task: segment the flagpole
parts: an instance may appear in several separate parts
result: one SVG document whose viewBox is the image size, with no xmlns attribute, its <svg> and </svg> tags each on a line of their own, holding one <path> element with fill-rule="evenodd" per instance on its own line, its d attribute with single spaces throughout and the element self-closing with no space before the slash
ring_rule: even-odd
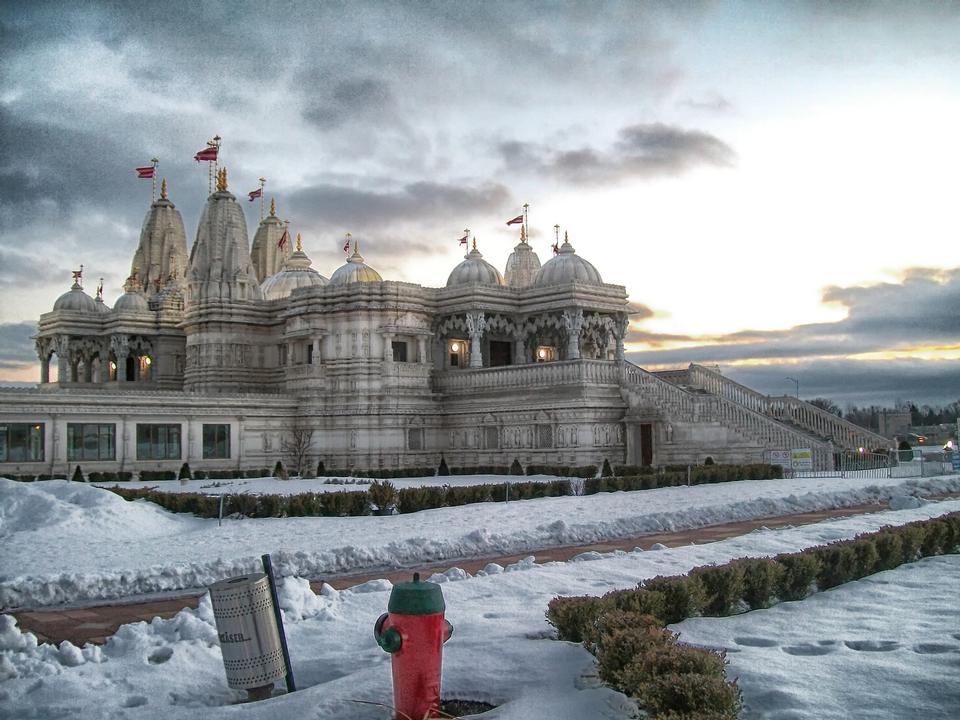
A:
<svg viewBox="0 0 960 720">
<path fill-rule="evenodd" d="M 523 222 L 524 234 L 527 239 L 529 239 L 528 214 L 529 203 L 525 203 L 523 206 L 524 221 Z"/>
<path fill-rule="evenodd" d="M 153 168 L 152 183 L 151 200 L 151 204 L 155 201 L 156 197 L 156 170 L 159 163 L 158 158 L 154 157 L 151 161 Z"/>
<path fill-rule="evenodd" d="M 260 186 L 260 221 L 262 222 L 264 215 L 264 196 L 263 191 L 266 179 L 262 177 L 259 178 Z"/>
</svg>

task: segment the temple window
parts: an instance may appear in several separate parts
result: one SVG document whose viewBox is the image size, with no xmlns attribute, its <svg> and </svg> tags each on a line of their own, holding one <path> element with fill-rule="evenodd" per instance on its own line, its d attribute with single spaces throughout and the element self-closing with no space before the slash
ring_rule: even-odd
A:
<svg viewBox="0 0 960 720">
<path fill-rule="evenodd" d="M 408 428 L 407 432 L 408 440 L 408 450 L 423 450 L 424 444 L 424 432 L 423 428 Z"/>
<path fill-rule="evenodd" d="M 67 461 L 92 461 L 115 460 L 115 424 L 83 423 L 67 423 Z"/>
<path fill-rule="evenodd" d="M 44 460 L 44 431 L 45 427 L 43 423 L 8 423 L 0 425 L 0 462 L 39 462 Z"/>
<path fill-rule="evenodd" d="M 177 424 L 137 424 L 137 460 L 152 460 L 181 459 L 181 426 Z"/>
<path fill-rule="evenodd" d="M 467 343 L 463 340 L 456 339 L 448 341 L 449 367 L 465 367 L 468 358 L 467 349 Z"/>
<path fill-rule="evenodd" d="M 148 356 L 142 356 L 139 358 L 138 379 L 142 381 L 149 381 L 151 377 L 152 359 Z"/>
<path fill-rule="evenodd" d="M 203 459 L 228 459 L 230 456 L 230 424 L 203 424 Z"/>
<path fill-rule="evenodd" d="M 407 342 L 402 340 L 395 340 L 391 342 L 393 358 L 394 362 L 408 362 L 408 351 Z"/>
<path fill-rule="evenodd" d="M 542 345 L 537 347 L 536 354 L 536 362 L 549 362 L 557 360 L 557 347 Z"/>
<path fill-rule="evenodd" d="M 489 364 L 491 367 L 504 366 L 512 364 L 512 343 L 508 341 L 496 340 L 491 340 L 489 344 Z"/>
</svg>

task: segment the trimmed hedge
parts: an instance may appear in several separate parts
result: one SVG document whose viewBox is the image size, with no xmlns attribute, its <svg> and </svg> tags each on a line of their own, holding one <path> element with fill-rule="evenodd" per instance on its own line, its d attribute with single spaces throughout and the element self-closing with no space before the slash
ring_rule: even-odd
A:
<svg viewBox="0 0 960 720">
<path fill-rule="evenodd" d="M 594 465 L 575 467 L 568 466 L 538 465 L 531 464 L 526 467 L 525 471 L 526 475 L 554 475 L 562 477 L 592 478 L 596 476 L 598 471 L 598 467 Z"/>
<path fill-rule="evenodd" d="M 635 698 L 651 717 L 736 718 L 740 705 L 739 689 L 724 680 L 724 655 L 701 656 L 704 650 L 678 645 L 676 636 L 661 628 L 695 615 L 722 616 L 733 614 L 745 607 L 757 609 L 777 601 L 802 599 L 810 593 L 849 582 L 923 557 L 960 551 L 960 512 L 864 534 L 855 538 L 767 559 L 759 558 L 738 559 L 722 565 L 697 567 L 686 575 L 652 578 L 633 589 L 610 592 L 602 596 L 555 597 L 548 606 L 547 619 L 557 630 L 560 639 L 582 643 L 596 656 L 600 677 L 620 691 Z"/>
</svg>

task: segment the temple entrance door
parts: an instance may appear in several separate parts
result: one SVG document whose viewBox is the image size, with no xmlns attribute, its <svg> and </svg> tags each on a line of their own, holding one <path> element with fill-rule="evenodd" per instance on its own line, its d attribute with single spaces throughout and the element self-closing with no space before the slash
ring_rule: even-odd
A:
<svg viewBox="0 0 960 720">
<path fill-rule="evenodd" d="M 651 466 L 653 462 L 653 443 L 652 424 L 646 423 L 640 425 L 641 464 L 641 466 Z"/>
<path fill-rule="evenodd" d="M 510 365 L 512 361 L 511 354 L 511 343 L 506 341 L 499 341 L 491 340 L 489 345 L 490 349 L 490 356 L 489 365 L 492 367 Z"/>
</svg>

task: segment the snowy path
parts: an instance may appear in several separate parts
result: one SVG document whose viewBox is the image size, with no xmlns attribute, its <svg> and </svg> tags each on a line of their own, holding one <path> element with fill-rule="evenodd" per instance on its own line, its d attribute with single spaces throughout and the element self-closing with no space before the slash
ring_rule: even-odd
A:
<svg viewBox="0 0 960 720">
<path fill-rule="evenodd" d="M 372 624 L 388 603 L 387 583 L 371 583 L 353 590 L 314 596 L 304 580 L 287 578 L 282 589 L 288 635 L 301 691 L 256 705 L 232 706 L 240 694 L 227 689 L 208 602 L 168 620 L 124 626 L 103 648 L 37 647 L 7 621 L 0 628 L 0 679 L 0 716 L 8 718 L 91 717 L 176 720 L 243 717 L 253 720 L 274 720 L 277 716 L 338 720 L 388 720 L 390 711 L 353 700 L 390 704 L 389 657 L 374 644 Z M 487 701 L 501 706 L 488 717 L 506 720 L 606 718 L 627 720 L 634 709 L 622 695 L 596 685 L 592 658 L 578 645 L 550 640 L 544 612 L 549 599 L 558 594 L 597 594 L 634 585 L 645 577 L 686 572 L 693 567 L 743 556 L 771 555 L 848 537 L 875 529 L 960 510 L 960 501 L 951 499 L 910 510 L 880 512 L 800 527 L 761 531 L 715 543 L 649 552 L 617 553 L 597 559 L 542 565 L 520 563 L 506 571 L 492 566 L 487 575 L 467 578 L 453 569 L 441 577 L 450 620 L 457 629 L 444 654 L 444 696 Z M 870 707 L 877 685 L 860 681 L 860 674 L 886 672 L 880 696 L 917 698 L 956 656 L 953 639 L 944 653 L 929 638 L 945 635 L 956 622 L 955 605 L 924 601 L 928 597 L 943 598 L 955 589 L 959 557 L 929 560 L 824 594 L 823 599 L 778 606 L 793 621 L 796 638 L 784 627 L 782 644 L 759 612 L 732 619 L 744 625 L 723 635 L 770 640 L 793 648 L 818 639 L 862 641 L 883 640 L 888 636 L 877 628 L 838 625 L 865 603 L 883 609 L 867 597 L 881 587 L 889 587 L 889 598 L 901 596 L 884 623 L 900 623 L 915 605 L 924 608 L 923 617 L 904 631 L 910 637 L 895 654 L 846 649 L 860 660 L 856 676 L 844 670 L 834 682 L 843 689 L 834 717 L 857 717 L 859 708 Z M 809 712 L 776 717 L 815 717 L 820 715 L 819 690 L 806 679 L 783 677 L 777 691 L 800 699 Z M 849 593 L 831 608 L 836 618 L 820 632 L 821 617 L 806 618 L 806 612 L 840 592 Z M 945 691 L 927 697 L 926 717 L 945 717 L 955 696 Z M 879 720 L 902 720 L 903 701 L 869 717 Z M 803 656 L 784 654 L 789 661 L 803 661 Z M 896 661 L 899 674 L 883 668 Z M 749 697 L 752 707 L 762 707 L 759 699 Z"/>
<path fill-rule="evenodd" d="M 0 541 L 5 549 L 0 560 L 0 607 L 35 607 L 73 601 L 112 599 L 165 591 L 204 587 L 219 579 L 258 570 L 262 553 L 272 553 L 279 574 L 312 577 L 365 569 L 374 570 L 447 559 L 522 553 L 538 548 L 596 542 L 613 538 L 693 528 L 734 521 L 885 501 L 893 496 L 935 494 L 960 490 L 960 475 L 901 480 L 821 478 L 754 481 L 500 503 L 485 503 L 389 517 L 301 518 L 225 521 L 221 528 L 216 521 L 169 513 L 146 501 L 128 503 L 112 493 L 84 484 L 56 481 L 29 484 L 0 479 Z"/>
</svg>

